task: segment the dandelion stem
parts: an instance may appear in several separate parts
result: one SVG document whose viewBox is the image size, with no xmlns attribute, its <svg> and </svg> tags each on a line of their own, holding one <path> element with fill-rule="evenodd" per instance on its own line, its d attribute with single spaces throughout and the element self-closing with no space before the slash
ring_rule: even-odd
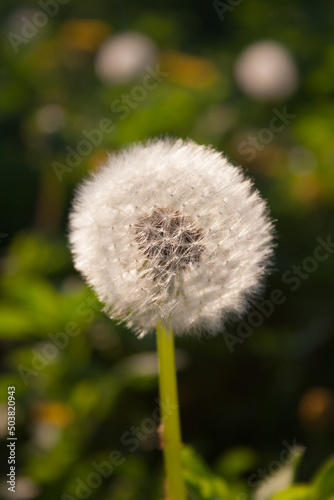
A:
<svg viewBox="0 0 334 500">
<path fill-rule="evenodd" d="M 175 361 L 174 348 L 174 339 L 173 332 L 160 322 L 157 328 L 157 343 L 159 362 L 159 383 L 161 407 L 161 418 L 163 425 L 163 449 L 168 488 L 168 500 L 186 500 L 186 492 L 182 473 L 181 452 L 181 438 L 179 414 Z"/>
</svg>

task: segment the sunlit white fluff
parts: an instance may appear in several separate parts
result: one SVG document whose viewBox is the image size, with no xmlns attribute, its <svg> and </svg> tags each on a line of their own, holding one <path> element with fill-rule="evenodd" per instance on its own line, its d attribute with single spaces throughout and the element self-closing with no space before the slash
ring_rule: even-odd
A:
<svg viewBox="0 0 334 500">
<path fill-rule="evenodd" d="M 153 330 L 161 319 L 169 324 L 176 333 L 206 331 L 212 333 L 219 331 L 230 313 L 242 314 L 249 300 L 258 292 L 272 254 L 272 225 L 267 216 L 266 205 L 250 181 L 244 178 L 241 169 L 233 166 L 219 153 L 209 147 L 200 146 L 191 141 L 165 139 L 149 141 L 145 144 L 137 144 L 110 156 L 108 162 L 79 187 L 70 217 L 70 241 L 76 267 L 96 291 L 110 317 L 123 322 L 141 335 Z"/>
</svg>

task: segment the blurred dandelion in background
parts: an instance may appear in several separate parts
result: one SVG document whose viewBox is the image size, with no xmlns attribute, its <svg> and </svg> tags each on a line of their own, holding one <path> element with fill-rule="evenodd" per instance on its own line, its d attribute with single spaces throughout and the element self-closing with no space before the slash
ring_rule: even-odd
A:
<svg viewBox="0 0 334 500">
<path fill-rule="evenodd" d="M 29 6 L 27 7 L 21 7 L 17 8 L 11 12 L 5 20 L 5 25 L 8 30 L 15 33 L 17 32 L 21 32 L 22 28 L 26 22 L 31 20 L 38 10 Z"/>
<path fill-rule="evenodd" d="M 280 44 L 271 40 L 266 40 L 252 44 L 241 53 L 236 61 L 234 70 L 236 82 L 239 88 L 245 93 L 258 99 L 269 100 L 281 99 L 289 97 L 297 89 L 298 83 L 298 72 L 297 67 L 290 53 Z"/>
<path fill-rule="evenodd" d="M 108 38 L 100 47 L 96 55 L 95 66 L 96 74 L 101 81 L 106 84 L 111 83 L 124 83 L 132 80 L 144 73 L 146 67 L 156 64 L 158 51 L 155 44 L 150 38 L 143 34 L 135 32 L 125 32 Z"/>
<path fill-rule="evenodd" d="M 18 476 L 16 481 L 15 496 L 15 500 L 28 500 L 37 498 L 41 494 L 41 489 L 33 480 L 28 477 Z M 4 485 L 1 485 L 0 490 L 1 498 L 6 499 L 10 499 L 13 497 L 13 493 L 7 489 Z"/>
</svg>

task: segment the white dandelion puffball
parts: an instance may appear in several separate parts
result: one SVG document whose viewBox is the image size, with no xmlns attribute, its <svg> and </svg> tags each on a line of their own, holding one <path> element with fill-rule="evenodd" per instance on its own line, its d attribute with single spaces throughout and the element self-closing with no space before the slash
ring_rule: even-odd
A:
<svg viewBox="0 0 334 500">
<path fill-rule="evenodd" d="M 148 37 L 143 34 L 129 31 L 109 38 L 102 44 L 97 53 L 95 61 L 95 71 L 99 79 L 104 83 L 124 83 L 130 81 L 144 73 L 147 66 L 155 65 L 157 58 L 157 49 L 154 43 Z"/>
<path fill-rule="evenodd" d="M 267 206 L 249 180 L 245 179 L 240 168 L 232 166 L 222 155 L 209 147 L 198 145 L 191 141 L 164 139 L 135 145 L 109 157 L 108 163 L 81 185 L 75 198 L 70 218 L 70 242 L 76 269 L 80 271 L 105 305 L 105 310 L 110 317 L 124 323 L 142 336 L 155 328 L 162 320 L 177 333 L 206 331 L 212 333 L 220 330 L 230 313 L 242 314 L 247 306 L 247 301 L 258 293 L 272 255 L 272 224 L 267 215 Z"/>
<path fill-rule="evenodd" d="M 290 54 L 283 46 L 276 42 L 268 40 L 252 44 L 240 54 L 235 65 L 235 79 L 240 89 L 247 94 L 253 97 L 266 100 L 289 97 L 295 91 L 298 85 L 298 74 L 296 65 Z"/>
</svg>

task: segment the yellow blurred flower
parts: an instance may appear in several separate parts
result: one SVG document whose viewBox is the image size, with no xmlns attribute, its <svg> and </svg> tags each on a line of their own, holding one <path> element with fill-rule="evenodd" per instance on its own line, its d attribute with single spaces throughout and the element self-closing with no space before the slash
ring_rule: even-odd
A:
<svg viewBox="0 0 334 500">
<path fill-rule="evenodd" d="M 110 33 L 111 29 L 109 25 L 103 21 L 94 19 L 73 19 L 65 22 L 62 26 L 60 32 L 60 39 L 67 49 L 92 52 L 96 50 L 99 45 L 105 40 Z"/>
<path fill-rule="evenodd" d="M 326 426 L 329 424 L 334 425 L 334 394 L 330 389 L 323 387 L 313 387 L 305 393 L 299 403 L 298 410 L 298 415 L 301 421 L 307 424 L 314 424 L 318 426 Z"/>
<path fill-rule="evenodd" d="M 161 64 L 162 70 L 170 73 L 168 78 L 171 82 L 183 85 L 190 88 L 201 89 L 209 87 L 218 80 L 218 72 L 211 62 L 203 58 L 182 53 L 174 51 L 167 51 L 161 55 Z"/>
<path fill-rule="evenodd" d="M 322 198 L 323 192 L 321 184 L 318 177 L 315 173 L 310 173 L 302 176 L 296 176 L 291 184 L 292 196 L 298 201 L 302 203 L 307 204 L 312 203 Z"/>
<path fill-rule="evenodd" d="M 72 409 L 61 401 L 46 401 L 37 403 L 33 408 L 33 416 L 37 421 L 58 427 L 63 428 L 68 426 L 73 421 L 74 417 Z"/>
</svg>

